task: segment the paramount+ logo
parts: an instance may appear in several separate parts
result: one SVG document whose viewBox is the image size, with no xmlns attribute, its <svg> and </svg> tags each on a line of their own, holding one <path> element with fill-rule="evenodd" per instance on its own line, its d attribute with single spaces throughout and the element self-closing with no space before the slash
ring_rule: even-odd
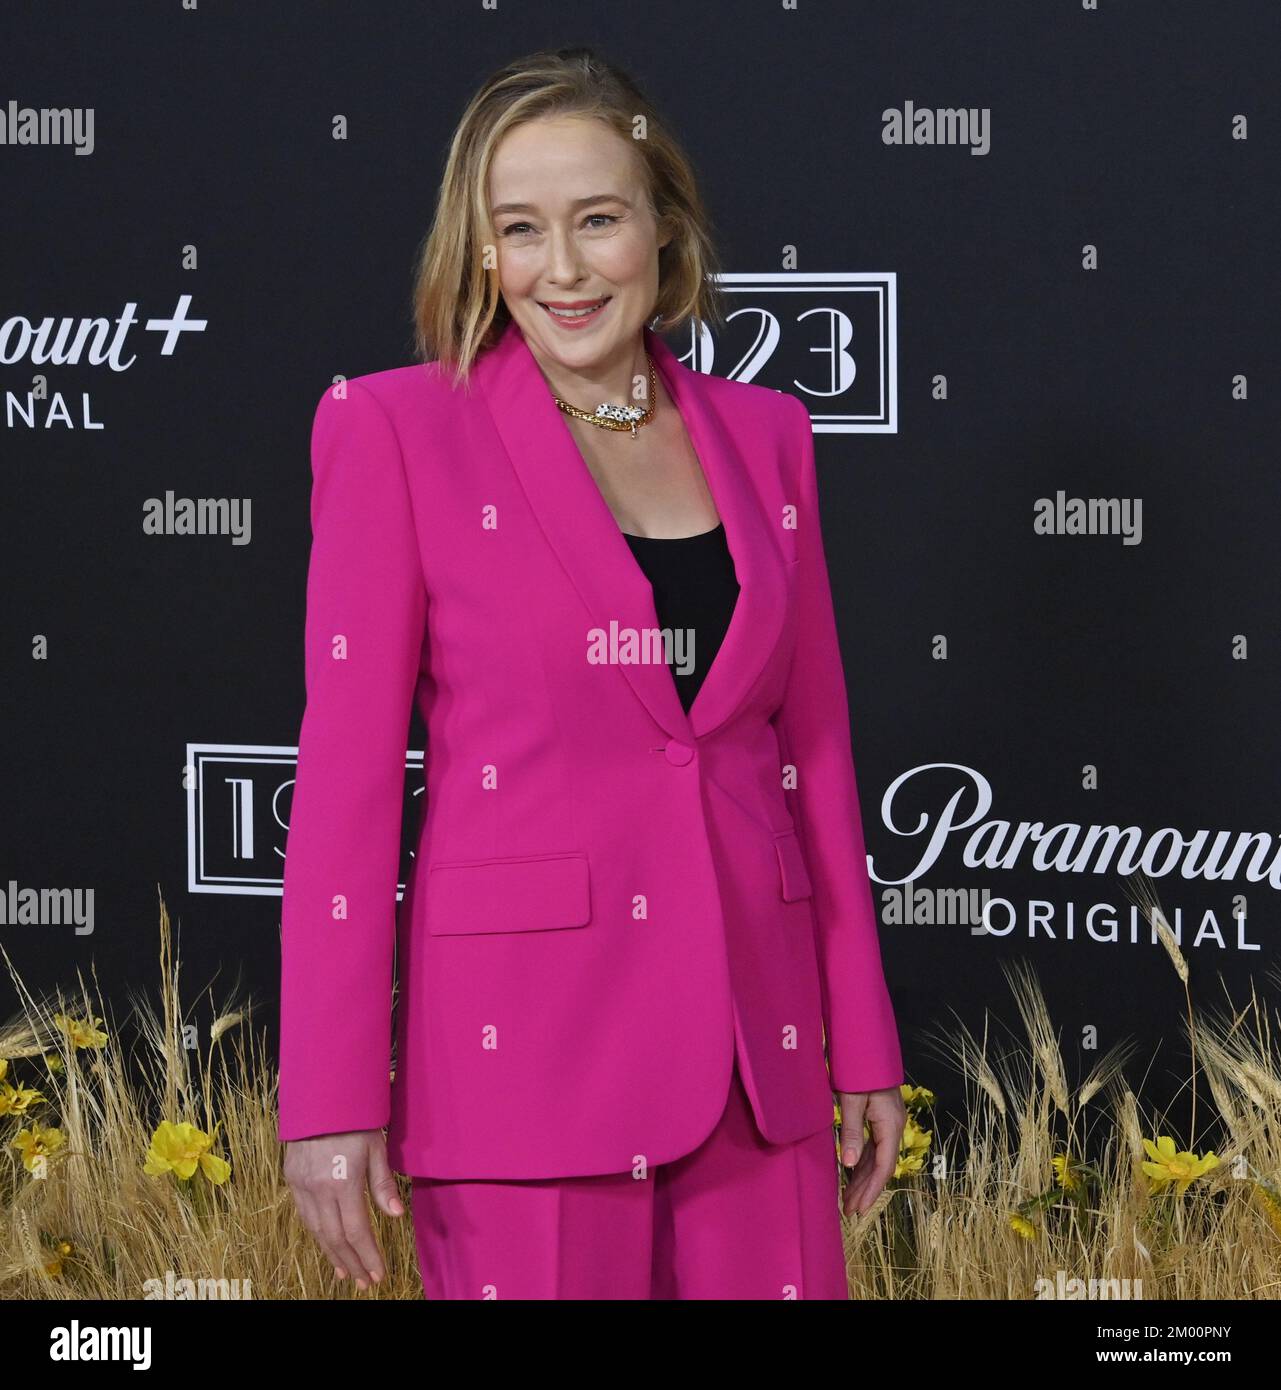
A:
<svg viewBox="0 0 1281 1390">
<path fill-rule="evenodd" d="M 7 429 L 47 430 L 58 429 L 92 431 L 106 428 L 95 412 L 92 392 L 52 389 L 45 369 L 92 368 L 120 374 L 134 366 L 143 352 L 170 358 L 190 334 L 201 334 L 207 329 L 207 319 L 192 314 L 192 294 L 181 294 L 168 312 L 139 319 L 137 302 L 127 302 L 117 317 L 94 316 L 33 319 L 19 314 L 0 320 L 0 370 L 29 373 L 21 387 L 7 386 L 4 392 L 4 421 Z"/>
</svg>

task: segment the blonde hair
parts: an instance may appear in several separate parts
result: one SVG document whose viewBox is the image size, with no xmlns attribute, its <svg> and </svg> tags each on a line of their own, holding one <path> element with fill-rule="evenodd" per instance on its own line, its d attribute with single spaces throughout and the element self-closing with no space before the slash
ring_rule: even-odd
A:
<svg viewBox="0 0 1281 1390">
<path fill-rule="evenodd" d="M 649 202 L 661 229 L 673 235 L 659 251 L 659 287 L 651 325 L 663 332 L 690 320 L 724 325 L 710 220 L 698 192 L 690 160 L 629 75 L 585 47 L 535 52 L 509 63 L 486 80 L 467 105 L 452 138 L 432 224 L 419 252 L 413 295 L 416 350 L 422 361 L 436 360 L 454 369 L 454 385 L 465 379 L 478 353 L 493 345 L 512 318 L 500 296 L 497 268 L 485 268 L 482 253 L 498 239 L 488 210 L 487 181 L 494 153 L 501 139 L 515 127 L 546 116 L 577 115 L 598 119 L 634 145 L 645 169 Z M 635 139 L 636 119 L 643 118 L 645 138 Z"/>
</svg>

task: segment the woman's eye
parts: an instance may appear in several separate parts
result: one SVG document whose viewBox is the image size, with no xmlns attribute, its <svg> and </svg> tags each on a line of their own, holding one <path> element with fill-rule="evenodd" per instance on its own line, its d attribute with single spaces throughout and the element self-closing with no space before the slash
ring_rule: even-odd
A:
<svg viewBox="0 0 1281 1390">
<path fill-rule="evenodd" d="M 507 225 L 501 232 L 501 236 L 521 235 L 535 230 L 528 222 L 520 222 Z M 603 224 L 607 225 L 616 223 L 620 220 L 616 215 L 604 214 L 589 214 L 584 220 L 585 224 Z M 604 228 L 598 225 L 588 227 L 593 230 Z"/>
</svg>

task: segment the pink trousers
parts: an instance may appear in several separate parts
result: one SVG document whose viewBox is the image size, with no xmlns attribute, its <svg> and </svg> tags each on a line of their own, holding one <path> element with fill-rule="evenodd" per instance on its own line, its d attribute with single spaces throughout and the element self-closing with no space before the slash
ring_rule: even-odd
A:
<svg viewBox="0 0 1281 1390">
<path fill-rule="evenodd" d="M 730 1300 L 847 1299 L 834 1137 L 826 1130 L 792 1143 L 772 1145 L 760 1135 L 735 1063 L 725 1111 L 709 1138 L 696 1150 L 637 1179 L 629 1173 L 563 1179 L 470 1181 L 415 1177 L 412 1182 L 412 1216 L 426 1299 L 721 1299 Z"/>
</svg>

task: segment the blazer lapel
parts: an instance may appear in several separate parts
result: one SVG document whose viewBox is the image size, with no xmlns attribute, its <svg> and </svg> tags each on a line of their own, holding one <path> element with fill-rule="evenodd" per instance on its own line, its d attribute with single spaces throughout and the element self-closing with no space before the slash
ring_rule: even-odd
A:
<svg viewBox="0 0 1281 1390">
<path fill-rule="evenodd" d="M 660 337 L 644 329 L 648 349 L 680 413 L 724 526 L 740 591 L 728 630 L 691 706 L 689 717 L 695 737 L 703 736 L 727 720 L 746 699 L 781 636 L 786 615 L 788 577 L 780 553 L 779 537 L 773 534 L 752 480 L 751 472 L 738 446 L 740 439 L 751 448 L 750 430 L 739 431 L 713 407 L 705 376 L 684 366 Z"/>
<path fill-rule="evenodd" d="M 652 590 L 585 462 L 518 325 L 513 320 L 493 347 L 482 353 L 473 368 L 500 437 L 538 522 L 592 617 L 593 624 L 608 634 L 612 628 L 658 629 Z M 787 578 L 777 545 L 725 423 L 711 410 L 700 374 L 683 366 L 662 340 L 647 327 L 643 331 L 655 367 L 681 415 L 724 527 L 740 591 L 726 635 L 687 716 L 666 662 L 619 663 L 619 669 L 659 725 L 671 736 L 690 742 L 724 722 L 748 694 L 781 633 L 785 612 Z"/>
</svg>

